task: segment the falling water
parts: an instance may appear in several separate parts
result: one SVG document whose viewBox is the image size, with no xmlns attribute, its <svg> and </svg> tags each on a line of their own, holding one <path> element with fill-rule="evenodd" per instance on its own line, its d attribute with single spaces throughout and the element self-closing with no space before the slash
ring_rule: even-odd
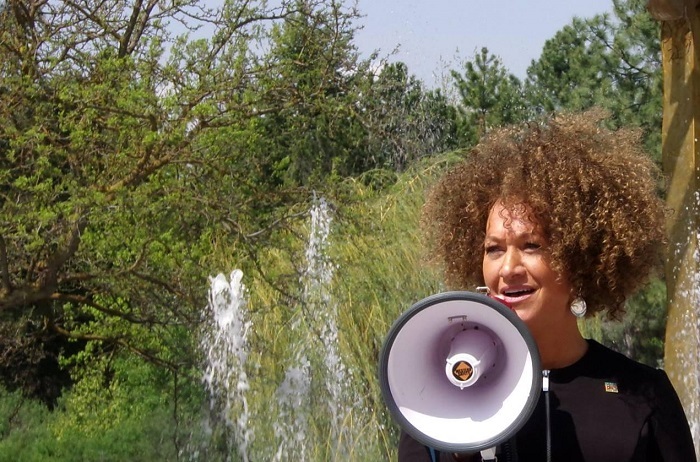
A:
<svg viewBox="0 0 700 462">
<path fill-rule="evenodd" d="M 294 360 L 294 365 L 287 369 L 284 380 L 277 390 L 278 412 L 278 418 L 274 425 L 274 432 L 277 439 L 277 449 L 274 460 L 278 461 L 295 460 L 307 460 L 307 445 L 309 396 L 311 383 L 311 366 L 305 354 L 298 354 Z"/>
<path fill-rule="evenodd" d="M 687 378 L 695 381 L 688 387 L 695 391 L 694 398 L 689 404 L 688 414 L 690 415 L 691 430 L 696 444 L 696 450 L 700 445 L 700 322 L 700 316 L 698 312 L 700 308 L 700 273 L 695 271 L 687 282 L 689 287 L 681 287 L 681 295 L 689 301 L 687 305 L 694 308 L 694 312 L 688 311 L 684 313 L 684 321 L 685 329 L 681 334 L 691 346 L 683 359 Z M 693 256 L 694 267 L 696 271 L 700 265 L 700 231 L 695 231 L 695 245 Z M 696 191 L 696 204 L 700 204 L 700 197 Z"/>
<path fill-rule="evenodd" d="M 228 280 L 222 273 L 210 279 L 208 310 L 211 316 L 200 345 L 206 356 L 206 365 L 203 380 L 210 399 L 210 412 L 225 423 L 229 448 L 236 447 L 241 460 L 249 462 L 248 448 L 253 436 L 249 420 L 249 413 L 246 393 L 249 388 L 248 378 L 245 369 L 248 354 L 247 335 L 252 323 L 247 318 L 245 298 L 245 288 L 242 282 L 243 273 L 239 270 L 233 270 Z"/>
<path fill-rule="evenodd" d="M 693 390 L 693 399 L 688 402 L 686 411 L 688 415 L 692 433 L 696 446 L 696 453 L 700 445 L 700 327 L 700 318 L 698 311 L 700 304 L 700 276 L 699 272 L 694 272 L 687 282 L 689 287 L 680 287 L 680 296 L 688 300 L 688 306 L 693 307 L 695 312 L 687 311 L 683 314 L 683 325 L 685 326 L 679 335 L 687 341 L 689 346 L 682 360 L 685 372 L 685 380 L 691 382 L 686 385 L 689 390 Z M 697 245 L 700 241 L 700 231 L 695 236 L 696 244 L 693 255 L 696 270 L 700 262 L 700 249 Z"/>
<path fill-rule="evenodd" d="M 346 370 L 338 349 L 337 305 L 333 302 L 330 292 L 330 285 L 333 277 L 334 267 L 328 256 L 330 226 L 332 220 L 327 202 L 322 197 L 311 210 L 311 228 L 306 253 L 307 268 L 301 280 L 304 285 L 304 300 L 307 307 L 307 313 L 315 319 L 322 344 L 324 353 L 323 363 L 324 369 L 322 376 L 329 395 L 328 405 L 331 418 L 331 428 L 337 437 L 342 417 L 338 406 L 343 402 L 344 394 L 343 386 L 345 381 L 337 379 L 346 377 Z"/>
<path fill-rule="evenodd" d="M 332 219 L 328 203 L 322 198 L 316 201 L 310 212 L 311 219 L 309 236 L 305 253 L 306 265 L 300 280 L 303 290 L 301 312 L 290 328 L 300 340 L 284 379 L 278 390 L 278 403 L 282 417 L 275 427 L 276 434 L 280 440 L 280 448 L 287 448 L 278 452 L 276 460 L 280 460 L 293 454 L 298 458 L 304 459 L 306 455 L 309 412 L 313 412 L 316 419 L 322 414 L 328 415 L 331 434 L 328 441 L 337 441 L 340 436 L 341 423 L 344 416 L 341 407 L 345 400 L 344 381 L 337 378 L 347 375 L 338 346 L 337 307 L 332 298 L 330 289 L 334 273 L 334 266 L 328 257 L 329 237 Z M 319 388 L 312 389 L 314 383 L 322 383 L 326 396 L 321 400 L 327 409 L 315 408 L 310 393 L 316 392 Z M 307 354 L 319 350 L 323 352 L 320 360 Z"/>
<path fill-rule="evenodd" d="M 349 412 L 347 394 L 350 373 L 343 362 L 339 348 L 337 309 L 331 291 L 335 267 L 329 258 L 330 234 L 332 220 L 330 207 L 324 199 L 315 200 L 310 212 L 310 229 L 305 251 L 305 263 L 300 279 L 300 307 L 289 306 L 289 312 L 293 314 L 292 321 L 282 330 L 289 343 L 279 364 L 284 368 L 284 375 L 273 395 L 262 401 L 268 409 L 273 408 L 275 417 L 267 431 L 272 431 L 275 441 L 252 445 L 254 435 L 265 434 L 263 422 L 251 419 L 251 415 L 258 415 L 258 409 L 249 409 L 249 398 L 253 406 L 260 406 L 259 400 L 252 400 L 259 383 L 250 383 L 245 370 L 256 366 L 247 364 L 249 349 L 247 338 L 252 325 L 246 305 L 246 290 L 242 283 L 242 271 L 234 270 L 228 279 L 222 273 L 210 279 L 208 311 L 211 315 L 200 344 L 202 350 L 206 355 L 204 382 L 210 398 L 211 413 L 224 423 L 228 447 L 236 449 L 240 459 L 246 462 L 251 459 L 282 461 L 293 460 L 311 460 L 324 456 L 310 451 L 322 447 L 339 454 L 341 441 L 345 444 L 350 436 L 342 434 L 342 422 Z"/>
<path fill-rule="evenodd" d="M 700 210 L 700 194 L 695 193 L 694 202 L 688 206 L 686 228 L 684 235 L 688 239 L 673 246 L 678 267 L 673 268 L 672 276 L 675 287 L 672 310 L 669 316 L 666 343 L 666 367 L 670 377 L 677 387 L 687 415 L 696 447 L 696 453 L 700 453 L 700 271 L 700 232 L 696 228 L 696 218 Z"/>
</svg>

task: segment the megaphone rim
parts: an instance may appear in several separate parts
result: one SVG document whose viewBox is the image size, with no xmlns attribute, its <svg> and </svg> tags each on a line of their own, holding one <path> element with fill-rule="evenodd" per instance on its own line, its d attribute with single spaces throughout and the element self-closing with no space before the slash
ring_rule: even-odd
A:
<svg viewBox="0 0 700 462">
<path fill-rule="evenodd" d="M 466 291 L 449 291 L 431 295 L 418 301 L 405 311 L 394 321 L 381 349 L 379 360 L 379 376 L 380 388 L 386 404 L 392 416 L 407 433 L 421 443 L 441 451 L 456 452 L 475 452 L 494 447 L 506 441 L 520 430 L 530 417 L 537 404 L 542 386 L 541 363 L 538 349 L 534 338 L 525 324 L 516 313 L 502 303 L 482 294 Z M 527 345 L 532 363 L 533 378 L 526 404 L 516 419 L 503 431 L 490 438 L 475 442 L 454 444 L 433 438 L 423 433 L 414 427 L 402 413 L 392 395 L 387 371 L 388 367 L 389 353 L 402 327 L 420 312 L 437 304 L 451 301 L 464 301 L 480 303 L 494 309 L 515 327 Z"/>
</svg>

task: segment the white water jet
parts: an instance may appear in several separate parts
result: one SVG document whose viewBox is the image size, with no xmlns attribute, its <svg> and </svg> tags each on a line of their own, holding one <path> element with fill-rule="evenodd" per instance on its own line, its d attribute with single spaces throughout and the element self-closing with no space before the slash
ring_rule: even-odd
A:
<svg viewBox="0 0 700 462">
<path fill-rule="evenodd" d="M 696 454 L 700 455 L 700 271 L 700 230 L 697 229 L 696 218 L 700 212 L 700 193 L 695 192 L 694 204 L 689 205 L 686 214 L 688 218 L 684 235 L 688 238 L 683 242 L 677 242 L 674 248 L 674 261 L 678 262 L 671 275 L 676 286 L 673 295 L 675 304 L 680 307 L 684 307 L 682 312 L 669 322 L 673 327 L 667 331 L 666 343 L 667 357 L 670 353 L 672 363 L 667 371 L 676 385 L 680 387 L 680 394 L 692 433 L 696 449 Z M 692 248 L 692 253 L 687 252 Z"/>
<path fill-rule="evenodd" d="M 308 419 L 305 411 L 309 406 L 309 397 L 311 382 L 311 374 L 310 365 L 307 358 L 302 355 L 297 361 L 297 365 L 287 369 L 284 380 L 277 390 L 278 410 L 278 419 L 274 425 L 274 430 L 278 443 L 274 461 L 288 461 L 293 454 L 295 460 L 306 460 L 307 456 L 306 451 L 307 447 Z"/>
<path fill-rule="evenodd" d="M 252 326 L 246 306 L 246 290 L 242 282 L 243 273 L 239 270 L 232 271 L 229 278 L 222 274 L 210 278 L 208 312 L 209 318 L 199 346 L 206 356 L 206 365 L 202 380 L 210 397 L 210 409 L 215 422 L 224 422 L 228 447 L 237 449 L 240 460 L 246 462 L 259 456 L 258 451 L 267 452 L 264 458 L 272 461 L 305 460 L 320 456 L 310 450 L 331 445 L 328 450 L 336 454 L 343 453 L 340 444 L 347 444 L 349 435 L 343 428 L 343 421 L 350 411 L 348 395 L 350 375 L 340 354 L 337 309 L 331 290 L 335 268 L 329 257 L 330 233 L 332 220 L 330 207 L 324 199 L 319 199 L 310 210 L 310 229 L 304 256 L 306 261 L 300 278 L 301 304 L 292 321 L 284 330 L 289 336 L 290 345 L 281 364 L 284 369 L 284 378 L 278 386 L 270 404 L 276 415 L 271 427 L 276 440 L 261 447 L 252 447 L 254 427 L 262 422 L 256 422 L 250 417 L 259 413 L 249 409 L 247 393 L 250 387 L 246 371 L 249 349 L 247 338 Z M 327 429 L 328 433 L 319 434 L 319 429 Z"/>
<path fill-rule="evenodd" d="M 344 401 L 344 386 L 346 378 L 346 369 L 339 352 L 338 345 L 337 306 L 332 299 L 330 292 L 330 286 L 334 273 L 334 266 L 328 257 L 330 227 L 332 220 L 327 202 L 322 198 L 311 208 L 311 228 L 306 253 L 307 267 L 302 279 L 304 286 L 304 302 L 307 307 L 307 313 L 317 321 L 318 332 L 323 346 L 325 370 L 322 375 L 329 395 L 328 405 L 331 416 L 332 429 L 336 437 L 343 417 L 339 411 L 339 405 Z"/>
<path fill-rule="evenodd" d="M 697 453 L 700 448 L 700 326 L 700 317 L 697 312 L 700 306 L 700 274 L 694 273 L 688 282 L 690 287 L 681 287 L 680 296 L 688 300 L 688 306 L 695 307 L 696 313 L 685 312 L 683 316 L 683 323 L 685 327 L 680 334 L 684 341 L 689 342 L 692 347 L 687 349 L 682 361 L 684 373 L 683 380 L 686 384 L 687 389 L 694 391 L 694 398 L 686 404 L 686 410 Z M 693 254 L 694 263 L 700 263 L 700 249 L 696 248 Z M 700 243 L 700 232 L 696 236 L 696 243 Z"/>
<path fill-rule="evenodd" d="M 696 446 L 696 453 L 700 447 L 700 316 L 698 312 L 700 305 L 700 274 L 696 272 L 683 282 L 688 286 L 682 286 L 678 292 L 684 298 L 688 300 L 687 305 L 695 308 L 695 313 L 688 312 L 684 313 L 683 325 L 685 326 L 680 335 L 686 342 L 690 342 L 691 348 L 688 348 L 682 360 L 683 368 L 685 372 L 683 380 L 687 382 L 687 388 L 696 392 L 693 399 L 687 405 L 686 413 L 688 414 L 691 430 Z M 693 260 L 696 269 L 700 264 L 700 232 L 695 231 L 695 248 L 693 254 Z M 700 198 L 696 192 L 696 205 L 700 205 Z"/>
<path fill-rule="evenodd" d="M 223 273 L 209 279 L 210 285 L 208 305 L 208 312 L 210 316 L 206 324 L 206 329 L 199 346 L 206 355 L 206 365 L 203 377 L 203 381 L 210 398 L 210 412 L 217 414 L 225 422 L 229 447 L 236 447 L 240 458 L 245 462 L 249 461 L 248 449 L 253 437 L 252 429 L 249 423 L 249 413 L 246 393 L 250 387 L 245 369 L 248 353 L 247 335 L 251 326 L 246 309 L 245 287 L 242 283 L 243 273 L 239 270 L 233 270 L 228 280 Z"/>
<path fill-rule="evenodd" d="M 275 427 L 275 433 L 280 440 L 280 447 L 285 447 L 298 458 L 306 453 L 309 418 L 318 419 L 326 415 L 331 434 L 323 436 L 329 441 L 340 442 L 342 423 L 344 416 L 343 406 L 346 401 L 346 385 L 348 373 L 339 351 L 337 306 L 332 297 L 331 288 L 335 267 L 328 256 L 329 238 L 332 220 L 330 208 L 325 199 L 321 198 L 310 209 L 310 230 L 305 253 L 306 265 L 300 279 L 303 290 L 301 315 L 296 318 L 289 329 L 298 342 L 283 382 L 278 389 L 278 402 L 282 417 Z M 312 383 L 320 383 L 325 391 L 324 397 L 314 396 L 326 409 L 319 409 L 310 395 L 321 391 Z M 311 359 L 308 355 L 321 351 L 321 357 L 315 356 Z M 275 460 L 283 460 L 281 450 Z"/>
</svg>

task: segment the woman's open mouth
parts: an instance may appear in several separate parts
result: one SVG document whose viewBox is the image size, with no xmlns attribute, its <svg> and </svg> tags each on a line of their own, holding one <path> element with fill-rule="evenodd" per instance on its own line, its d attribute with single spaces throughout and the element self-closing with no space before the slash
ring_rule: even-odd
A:
<svg viewBox="0 0 700 462">
<path fill-rule="evenodd" d="M 535 292 L 534 288 L 515 288 L 511 289 L 506 289 L 502 291 L 498 296 L 509 304 L 514 304 L 522 301 L 528 298 Z"/>
</svg>

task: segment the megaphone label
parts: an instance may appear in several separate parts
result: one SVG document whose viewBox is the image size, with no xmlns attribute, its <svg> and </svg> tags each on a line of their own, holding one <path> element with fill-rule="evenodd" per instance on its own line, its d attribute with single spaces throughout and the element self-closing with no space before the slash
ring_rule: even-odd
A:
<svg viewBox="0 0 700 462">
<path fill-rule="evenodd" d="M 464 382 L 468 381 L 472 377 L 473 373 L 473 368 L 468 362 L 464 361 L 459 361 L 453 366 L 452 371 L 453 376 L 458 380 Z"/>
</svg>

